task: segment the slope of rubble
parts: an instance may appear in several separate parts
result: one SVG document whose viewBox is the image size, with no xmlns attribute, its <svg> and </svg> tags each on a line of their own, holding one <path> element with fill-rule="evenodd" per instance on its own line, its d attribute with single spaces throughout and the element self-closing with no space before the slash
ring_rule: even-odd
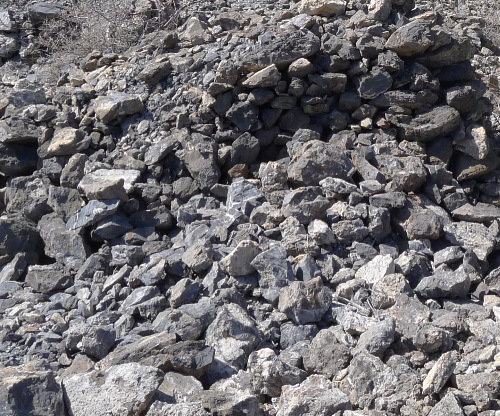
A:
<svg viewBox="0 0 500 416">
<path fill-rule="evenodd" d="M 430 2 L 407 0 L 304 0 L 294 2 L 263 0 L 189 1 L 178 6 L 178 29 L 154 31 L 123 54 L 94 51 L 54 80 L 49 61 L 28 59 L 38 23 L 59 17 L 66 4 L 32 2 L 8 3 L 0 10 L 0 415 L 95 416 L 223 415 L 227 416 L 498 415 L 500 410 L 500 116 L 498 104 L 499 46 L 484 30 L 484 21 L 469 11 L 475 6 L 461 0 L 455 10 Z"/>
</svg>

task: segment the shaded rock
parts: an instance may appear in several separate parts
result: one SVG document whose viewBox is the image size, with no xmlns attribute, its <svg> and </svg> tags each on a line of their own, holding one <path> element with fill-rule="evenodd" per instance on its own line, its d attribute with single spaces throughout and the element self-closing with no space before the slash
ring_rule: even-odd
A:
<svg viewBox="0 0 500 416">
<path fill-rule="evenodd" d="M 356 347 L 353 351 L 353 355 L 363 350 L 364 350 L 376 356 L 381 357 L 390 345 L 394 342 L 395 334 L 395 322 L 393 318 L 388 318 L 374 325 L 360 335 Z"/>
<path fill-rule="evenodd" d="M 448 106 L 440 106 L 419 115 L 408 122 L 402 123 L 399 126 L 399 138 L 403 140 L 416 141 L 421 141 L 426 142 L 439 136 L 444 136 L 451 133 L 459 127 L 461 122 L 461 118 L 459 112 L 453 108 Z"/>
<path fill-rule="evenodd" d="M 216 163 L 217 159 L 217 144 L 213 139 L 199 134 L 195 135 L 193 134 L 189 139 L 182 142 L 183 148 L 185 150 L 184 161 L 187 169 L 193 178 L 198 184 L 202 190 L 207 190 L 217 183 L 220 176 L 220 170 Z"/>
<path fill-rule="evenodd" d="M 23 415 L 58 416 L 62 416 L 65 414 L 64 409 L 63 392 L 55 378 L 54 374 L 50 371 L 37 368 L 36 362 L 31 362 L 21 366 L 11 366 L 0 369 L 0 412 L 6 416 Z"/>
<path fill-rule="evenodd" d="M 470 287 L 470 279 L 468 273 L 462 268 L 460 268 L 455 271 L 449 270 L 437 271 L 432 275 L 423 278 L 414 289 L 418 295 L 427 298 L 443 297 L 456 298 L 461 298 L 466 297 Z"/>
<path fill-rule="evenodd" d="M 336 377 L 339 372 L 348 366 L 350 358 L 350 352 L 348 347 L 339 342 L 334 332 L 330 329 L 323 329 L 313 338 L 309 347 L 308 352 L 304 357 L 304 368 L 311 374 L 320 374 L 325 376 L 330 379 Z"/>
<path fill-rule="evenodd" d="M 495 219 L 500 217 L 500 208 L 490 204 L 480 203 L 480 202 L 475 205 L 465 204 L 453 210 L 452 213 L 453 217 L 461 221 L 477 222 L 482 223 L 487 223 Z"/>
<path fill-rule="evenodd" d="M 464 414 L 461 404 L 454 394 L 450 392 L 443 397 L 432 409 L 428 414 L 428 416 L 437 416 L 445 414 L 451 416 L 463 416 Z"/>
<path fill-rule="evenodd" d="M 37 263 L 39 251 L 41 247 L 41 239 L 34 224 L 22 217 L 18 216 L 8 216 L 0 218 L 0 255 L 5 256 L 6 255 L 13 259 L 16 254 L 23 252 L 27 252 L 27 262 L 31 264 Z"/>
<path fill-rule="evenodd" d="M 358 88 L 357 89 L 358 93 L 361 98 L 369 99 L 373 99 L 385 92 L 392 87 L 393 80 L 390 74 L 386 70 L 378 68 L 374 68 L 371 72 L 358 78 L 357 83 Z"/>
<path fill-rule="evenodd" d="M 89 140 L 85 140 L 86 136 L 84 132 L 70 127 L 66 127 L 56 131 L 47 150 L 47 156 L 51 156 L 72 155 L 87 148 L 89 144 Z"/>
<path fill-rule="evenodd" d="M 292 282 L 289 286 L 283 288 L 280 293 L 279 300 L 278 309 L 285 314 L 294 322 L 299 325 L 306 324 L 312 322 L 319 322 L 330 306 L 332 301 L 331 295 L 331 291 L 323 285 L 321 278 L 317 277 L 304 283 L 299 281 Z"/>
<path fill-rule="evenodd" d="M 35 143 L 41 134 L 40 128 L 32 121 L 28 119 L 12 117 L 0 121 L 0 143 Z"/>
<path fill-rule="evenodd" d="M 29 266 L 25 280 L 27 285 L 31 287 L 35 291 L 43 293 L 48 293 L 53 291 L 65 289 L 71 286 L 73 282 L 69 272 L 60 264 L 56 263 L 49 265 L 35 265 Z"/>
<path fill-rule="evenodd" d="M 287 172 L 289 181 L 300 186 L 313 186 L 318 185 L 320 180 L 330 177 L 338 178 L 348 180 L 353 167 L 351 161 L 345 156 L 341 150 L 336 147 L 318 140 L 311 140 L 303 145 L 295 151 L 288 166 Z"/>
<path fill-rule="evenodd" d="M 79 192 L 75 189 L 63 187 L 49 186 L 49 193 L 47 202 L 54 212 L 64 220 L 62 221 L 67 221 L 72 215 L 82 207 L 83 201 L 80 197 Z"/>
<path fill-rule="evenodd" d="M 67 378 L 63 382 L 64 395 L 66 406 L 70 415 L 81 416 L 110 413 L 131 416 L 140 415 L 146 410 L 163 378 L 163 373 L 156 368 L 135 363 L 128 363 L 114 366 L 103 372 L 93 371 L 81 374 L 77 374 Z"/>
<path fill-rule="evenodd" d="M 283 201 L 282 210 L 283 217 L 290 217 L 292 216 L 298 219 L 300 223 L 307 224 L 316 218 L 323 218 L 330 205 L 329 201 L 321 195 L 319 188 L 310 186 L 312 187 L 303 187 L 287 193 Z"/>
<path fill-rule="evenodd" d="M 0 283 L 11 281 L 18 281 L 23 274 L 27 266 L 26 257 L 26 253 L 19 253 L 15 255 L 14 259 L 0 269 Z"/>
<path fill-rule="evenodd" d="M 441 68 L 464 61 L 470 60 L 473 56 L 475 52 L 475 46 L 468 37 L 457 38 L 453 38 L 450 43 L 430 52 L 427 52 L 417 59 L 418 62 L 430 69 Z"/>
<path fill-rule="evenodd" d="M 453 169 L 454 175 L 458 181 L 463 181 L 480 177 L 490 172 L 498 167 L 500 163 L 500 160 L 494 152 L 489 152 L 487 156 L 482 160 L 478 160 L 473 157 L 458 151 L 454 153 L 453 162 Z"/>
<path fill-rule="evenodd" d="M 135 183 L 140 179 L 141 175 L 140 171 L 129 169 L 100 169 L 84 176 L 78 185 L 78 189 L 85 194 L 88 199 L 100 199 L 107 200 L 114 199 L 127 200 L 127 193 L 131 192 Z"/>
<path fill-rule="evenodd" d="M 244 134 L 240 136 L 232 143 L 230 155 L 226 166 L 232 167 L 239 164 L 244 164 L 249 165 L 255 162 L 259 154 L 260 149 L 260 145 L 258 139 L 248 133 L 244 133 Z"/>
<path fill-rule="evenodd" d="M 420 350 L 425 352 L 432 353 L 438 351 L 442 347 L 444 343 L 450 340 L 450 334 L 446 331 L 431 324 L 423 324 L 417 331 L 413 338 L 413 342 L 414 346 Z"/>
<path fill-rule="evenodd" d="M 464 139 L 458 141 L 455 145 L 455 149 L 460 151 L 478 160 L 483 160 L 488 156 L 490 149 L 490 141 L 485 130 L 483 126 L 472 124 L 466 128 L 465 135 Z"/>
<path fill-rule="evenodd" d="M 64 167 L 61 173 L 60 180 L 61 186 L 76 189 L 81 180 L 84 176 L 84 170 L 85 164 L 88 159 L 87 155 L 79 153 L 72 156 Z"/>
<path fill-rule="evenodd" d="M 257 128 L 259 113 L 259 109 L 255 106 L 249 102 L 239 102 L 232 105 L 230 109 L 226 113 L 226 117 L 232 122 L 236 125 L 241 132 L 246 132 L 252 130 L 256 130 Z"/>
<path fill-rule="evenodd" d="M 116 333 L 112 326 L 96 326 L 83 323 L 79 323 L 70 327 L 66 335 L 66 348 L 71 351 L 80 351 L 87 355 L 97 359 L 101 359 L 105 357 L 115 342 Z"/>
<path fill-rule="evenodd" d="M 74 230 L 78 228 L 90 226 L 109 216 L 114 214 L 118 209 L 120 202 L 119 200 L 107 200 L 101 201 L 95 200 L 91 200 L 81 209 L 71 216 L 66 225 L 67 230 Z"/>
</svg>

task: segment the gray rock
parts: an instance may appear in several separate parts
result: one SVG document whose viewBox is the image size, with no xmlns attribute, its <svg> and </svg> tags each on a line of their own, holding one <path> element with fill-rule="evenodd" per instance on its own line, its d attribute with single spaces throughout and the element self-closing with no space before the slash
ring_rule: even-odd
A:
<svg viewBox="0 0 500 416">
<path fill-rule="evenodd" d="M 105 413 L 128 416 L 138 416 L 146 410 L 163 378 L 163 372 L 156 368 L 135 363 L 129 363 L 114 366 L 103 372 L 93 371 L 74 375 L 63 380 L 63 385 L 66 406 L 70 415 L 75 416 L 85 416 Z"/>
<path fill-rule="evenodd" d="M 446 67 L 457 63 L 469 60 L 473 57 L 476 47 L 468 37 L 463 37 L 459 38 L 453 38 L 450 43 L 430 52 L 425 53 L 417 59 L 419 63 L 431 69 Z"/>
<path fill-rule="evenodd" d="M 248 359 L 248 370 L 253 376 L 253 385 L 254 391 L 260 395 L 265 395 L 271 397 L 279 397 L 283 386 L 288 385 L 295 385 L 305 380 L 307 376 L 306 372 L 296 367 L 291 366 L 280 359 L 272 349 L 268 348 L 264 348 L 251 353 Z"/>
<path fill-rule="evenodd" d="M 72 155 L 89 147 L 89 140 L 85 140 L 86 136 L 84 132 L 70 127 L 66 127 L 61 129 L 56 130 L 52 139 L 51 140 L 47 150 L 47 156 L 51 156 Z"/>
<path fill-rule="evenodd" d="M 26 253 L 19 253 L 15 255 L 14 259 L 0 268 L 0 283 L 12 281 L 18 281 L 23 274 L 27 266 L 26 257 Z"/>
<path fill-rule="evenodd" d="M 200 402 L 178 403 L 168 403 L 156 401 L 151 406 L 145 416 L 210 416 L 210 413 L 205 410 L 203 406 Z"/>
<path fill-rule="evenodd" d="M 445 414 L 451 416 L 463 416 L 464 414 L 461 404 L 454 394 L 450 392 L 443 397 L 432 409 L 428 414 L 428 416 L 439 416 Z"/>
<path fill-rule="evenodd" d="M 81 209 L 71 216 L 66 225 L 67 230 L 73 230 L 84 227 L 87 227 L 96 223 L 105 218 L 114 214 L 117 210 L 120 204 L 120 200 L 107 200 L 101 201 L 95 200 L 91 200 Z"/>
<path fill-rule="evenodd" d="M 442 348 L 444 344 L 450 341 L 450 334 L 446 331 L 431 324 L 423 324 L 416 332 L 413 338 L 413 343 L 416 348 L 420 350 L 428 353 L 432 353 L 436 352 Z"/>
<path fill-rule="evenodd" d="M 456 223 L 451 223 L 444 226 L 445 238 L 453 244 L 461 247 L 465 250 L 472 250 L 480 260 L 486 260 L 487 256 L 492 252 L 495 246 L 495 236 L 488 228 L 483 225 L 464 221 Z"/>
<path fill-rule="evenodd" d="M 138 96 L 128 94 L 120 92 L 113 92 L 107 96 L 100 96 L 94 100 L 94 107 L 97 118 L 105 124 L 109 123 L 118 117 L 129 115 L 142 111 L 144 105 Z"/>
<path fill-rule="evenodd" d="M 9 215 L 0 217 L 0 256 L 7 256 L 10 260 L 17 254 L 23 252 L 27 252 L 27 262 L 34 265 L 38 260 L 39 251 L 41 247 L 41 239 L 34 224 L 20 216 Z"/>
<path fill-rule="evenodd" d="M 333 177 L 348 180 L 353 168 L 352 163 L 343 153 L 340 149 L 336 147 L 318 140 L 312 140 L 303 145 L 293 154 L 287 170 L 289 181 L 295 185 L 304 186 L 317 186 L 321 180 L 327 177 Z"/>
<path fill-rule="evenodd" d="M 65 11 L 65 7 L 61 5 L 56 3 L 42 2 L 36 2 L 28 7 L 28 15 L 29 19 L 32 23 L 36 25 L 50 19 L 56 19 L 60 17 Z"/>
<path fill-rule="evenodd" d="M 444 264 L 448 265 L 456 262 L 461 260 L 464 255 L 460 247 L 455 246 L 451 246 L 441 250 L 434 253 L 434 265 L 436 268 L 441 265 Z"/>
<path fill-rule="evenodd" d="M 438 96 L 434 93 L 428 90 L 415 92 L 395 90 L 396 91 L 387 91 L 381 94 L 371 101 L 370 104 L 377 107 L 387 108 L 393 106 L 398 106 L 413 109 L 418 109 L 427 105 L 434 105 L 438 100 Z"/>
<path fill-rule="evenodd" d="M 324 218 L 327 210 L 331 204 L 328 199 L 324 198 L 321 194 L 320 188 L 311 186 L 309 187 L 302 187 L 288 192 L 283 200 L 282 208 L 281 210 L 284 217 L 294 217 L 298 219 L 301 224 L 309 224 L 312 220 Z"/>
<path fill-rule="evenodd" d="M 181 131 L 177 131 L 167 137 L 161 139 L 148 148 L 144 156 L 144 163 L 148 166 L 152 165 L 162 160 L 176 148 L 179 141 L 178 137 L 184 133 Z"/>
<path fill-rule="evenodd" d="M 50 186 L 47 203 L 53 210 L 56 214 L 66 221 L 77 211 L 82 207 L 83 201 L 79 194 L 79 192 L 75 189 L 54 186 Z"/>
<path fill-rule="evenodd" d="M 289 286 L 282 288 L 280 294 L 278 307 L 279 311 L 284 313 L 296 324 L 301 325 L 313 322 L 319 322 L 330 306 L 332 301 L 330 289 L 324 286 L 320 277 L 309 280 L 310 281 L 304 283 L 299 281 L 292 282 Z"/>
<path fill-rule="evenodd" d="M 275 87 L 281 79 L 281 75 L 276 67 L 277 66 L 273 64 L 259 71 L 252 75 L 243 82 L 242 85 L 249 88 L 260 88 Z"/>
<path fill-rule="evenodd" d="M 51 371 L 37 368 L 37 362 L 32 361 L 28 363 L 20 366 L 10 366 L 0 369 L 0 410 L 1 414 L 6 416 L 27 415 L 54 416 L 63 416 L 65 413 L 64 409 L 63 392 Z"/>
<path fill-rule="evenodd" d="M 72 285 L 73 279 L 67 270 L 60 264 L 56 263 L 48 265 L 33 265 L 28 267 L 27 274 L 25 280 L 27 285 L 31 287 L 35 292 L 47 293 L 68 288 Z"/>
<path fill-rule="evenodd" d="M 21 144 L 0 144 L 0 173 L 6 176 L 12 176 L 29 174 L 31 172 L 35 170 L 38 157 L 34 148 L 30 146 L 25 146 Z"/>
<path fill-rule="evenodd" d="M 196 273 L 199 273 L 211 267 L 213 263 L 213 249 L 212 245 L 209 240 L 202 240 L 196 242 L 192 245 L 188 247 L 185 253 L 183 254 L 182 259 L 183 262 Z"/>
<path fill-rule="evenodd" d="M 227 164 L 228 167 L 232 167 L 238 164 L 245 164 L 249 165 L 255 162 L 259 154 L 260 149 L 260 145 L 258 139 L 248 133 L 245 133 L 239 137 L 232 143 L 230 155 Z"/>
<path fill-rule="evenodd" d="M 310 325 L 295 325 L 289 322 L 282 324 L 280 330 L 280 346 L 283 350 L 293 346 L 299 342 L 311 339 L 317 334 L 318 330 L 317 326 L 312 324 Z"/>
<path fill-rule="evenodd" d="M 459 127 L 461 122 L 460 113 L 452 107 L 446 106 L 440 106 L 421 114 L 409 121 L 399 125 L 399 136 L 400 140 L 419 141 L 426 142 L 441 136 L 445 136 L 451 133 Z"/>
<path fill-rule="evenodd" d="M 131 169 L 99 169 L 84 176 L 78 185 L 78 189 L 86 195 L 87 199 L 101 199 L 105 200 L 114 199 L 119 199 L 123 201 L 127 200 L 127 193 L 131 192 L 135 183 L 140 179 L 141 175 L 140 171 Z"/>
<path fill-rule="evenodd" d="M 61 186 L 69 188 L 76 188 L 84 176 L 84 170 L 85 164 L 88 159 L 87 155 L 78 153 L 72 156 L 61 172 L 60 182 Z"/>
<path fill-rule="evenodd" d="M 7 59 L 12 58 L 20 49 L 21 45 L 19 39 L 18 33 L 8 34 L 0 33 L 0 58 Z"/>
<path fill-rule="evenodd" d="M 360 97 L 366 99 L 373 99 L 385 92 L 392 87 L 393 80 L 390 74 L 386 70 L 379 68 L 374 68 L 370 73 L 361 76 L 357 81 L 357 90 Z"/>
<path fill-rule="evenodd" d="M 382 358 L 384 353 L 390 345 L 394 342 L 395 334 L 395 321 L 390 317 L 371 327 L 360 335 L 356 347 L 353 351 L 353 355 L 364 350 L 378 357 Z"/>
<path fill-rule="evenodd" d="M 170 304 L 173 308 L 177 308 L 184 304 L 186 304 L 194 302 L 198 296 L 200 287 L 200 284 L 188 278 L 185 278 L 178 281 L 173 287 L 169 289 L 170 293 L 170 299 L 169 297 Z"/>
<path fill-rule="evenodd" d="M 279 69 L 290 64 L 300 58 L 306 58 L 315 54 L 320 48 L 320 41 L 315 35 L 306 29 L 276 35 L 270 42 L 263 45 L 256 45 L 249 51 L 244 54 L 240 59 L 239 65 L 241 69 L 246 69 L 252 71 L 261 69 L 273 64 Z"/>
<path fill-rule="evenodd" d="M 185 152 L 184 157 L 184 162 L 190 174 L 202 190 L 207 190 L 217 183 L 220 176 L 220 171 L 217 162 L 217 144 L 213 139 L 199 134 L 193 135 L 181 143 Z"/>
<path fill-rule="evenodd" d="M 500 208 L 496 206 L 479 202 L 475 205 L 465 204 L 453 210 L 452 214 L 454 218 L 460 221 L 476 222 L 483 223 L 488 223 L 492 221 L 500 216 Z"/>
<path fill-rule="evenodd" d="M 89 356 L 97 359 L 101 359 L 105 357 L 115 342 L 116 337 L 116 333 L 111 325 L 105 326 L 97 326 L 84 323 L 78 323 L 70 327 L 66 334 L 66 349 L 70 351 L 80 351 Z"/>
<path fill-rule="evenodd" d="M 471 283 L 468 273 L 461 267 L 455 271 L 451 270 L 445 270 L 437 271 L 432 275 L 423 278 L 414 289 L 418 295 L 427 298 L 443 297 L 456 298 L 463 298 L 467 296 Z"/>
<path fill-rule="evenodd" d="M 339 372 L 348 366 L 351 355 L 348 347 L 338 341 L 334 331 L 330 329 L 322 329 L 312 340 L 308 352 L 303 358 L 304 368 L 311 374 L 320 374 L 325 376 L 330 379 L 335 378 Z"/>
<path fill-rule="evenodd" d="M 400 27 L 389 37 L 385 45 L 385 48 L 394 51 L 403 57 L 415 55 L 425 51 L 435 44 L 435 40 L 429 27 L 429 23 L 423 20 L 415 20 Z"/>
<path fill-rule="evenodd" d="M 364 224 L 362 220 L 358 218 L 353 220 L 343 220 L 338 222 L 331 225 L 332 230 L 338 242 L 342 244 L 349 245 L 355 241 L 361 241 L 370 234 L 370 230 Z"/>
<path fill-rule="evenodd" d="M 325 377 L 320 375 L 312 375 L 301 383 L 293 386 L 284 386 L 277 407 L 277 416 L 325 416 L 334 414 L 337 412 L 351 409 L 351 404 L 347 395 L 340 390 L 334 387 L 332 382 Z"/>
<path fill-rule="evenodd" d="M 0 121 L 0 143 L 35 143 L 41 134 L 40 128 L 32 121 L 28 119 L 13 117 Z"/>
<path fill-rule="evenodd" d="M 217 365 L 214 367 L 218 374 L 219 379 L 225 375 L 229 375 L 245 367 L 249 355 L 253 351 L 260 341 L 260 334 L 253 319 L 238 305 L 231 303 L 222 306 L 219 310 L 216 317 L 206 331 L 206 341 L 215 351 L 215 358 Z"/>
</svg>

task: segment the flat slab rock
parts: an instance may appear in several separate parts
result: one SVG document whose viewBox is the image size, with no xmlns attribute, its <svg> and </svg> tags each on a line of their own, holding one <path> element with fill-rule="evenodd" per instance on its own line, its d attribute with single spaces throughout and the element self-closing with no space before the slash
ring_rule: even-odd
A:
<svg viewBox="0 0 500 416">
<path fill-rule="evenodd" d="M 138 96 L 128 94 L 119 92 L 113 92 L 109 95 L 99 97 L 94 100 L 95 113 L 98 119 L 107 124 L 120 116 L 129 115 L 139 112 L 145 107 Z"/>
</svg>

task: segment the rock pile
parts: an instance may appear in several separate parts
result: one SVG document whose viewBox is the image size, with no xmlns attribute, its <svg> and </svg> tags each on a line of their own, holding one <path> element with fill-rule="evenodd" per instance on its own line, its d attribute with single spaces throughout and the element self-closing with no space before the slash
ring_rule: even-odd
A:
<svg viewBox="0 0 500 416">
<path fill-rule="evenodd" d="M 274 415 L 279 416 L 312 415 L 495 415 L 500 406 L 500 169 L 486 86 L 476 76 L 472 61 L 487 49 L 479 27 L 463 28 L 439 13 L 414 8 L 413 0 L 304 0 L 297 2 L 241 1 L 192 2 L 182 10 L 186 21 L 178 31 L 157 31 L 124 55 L 95 52 L 64 74 L 55 85 L 44 83 L 44 66 L 33 66 L 22 78 L 7 70 L 20 59 L 7 39 L 17 39 L 18 14 L 0 9 L 0 57 L 7 59 L 0 113 L 0 409 L 1 415 Z M 30 9 L 57 8 L 38 3 Z"/>
</svg>

